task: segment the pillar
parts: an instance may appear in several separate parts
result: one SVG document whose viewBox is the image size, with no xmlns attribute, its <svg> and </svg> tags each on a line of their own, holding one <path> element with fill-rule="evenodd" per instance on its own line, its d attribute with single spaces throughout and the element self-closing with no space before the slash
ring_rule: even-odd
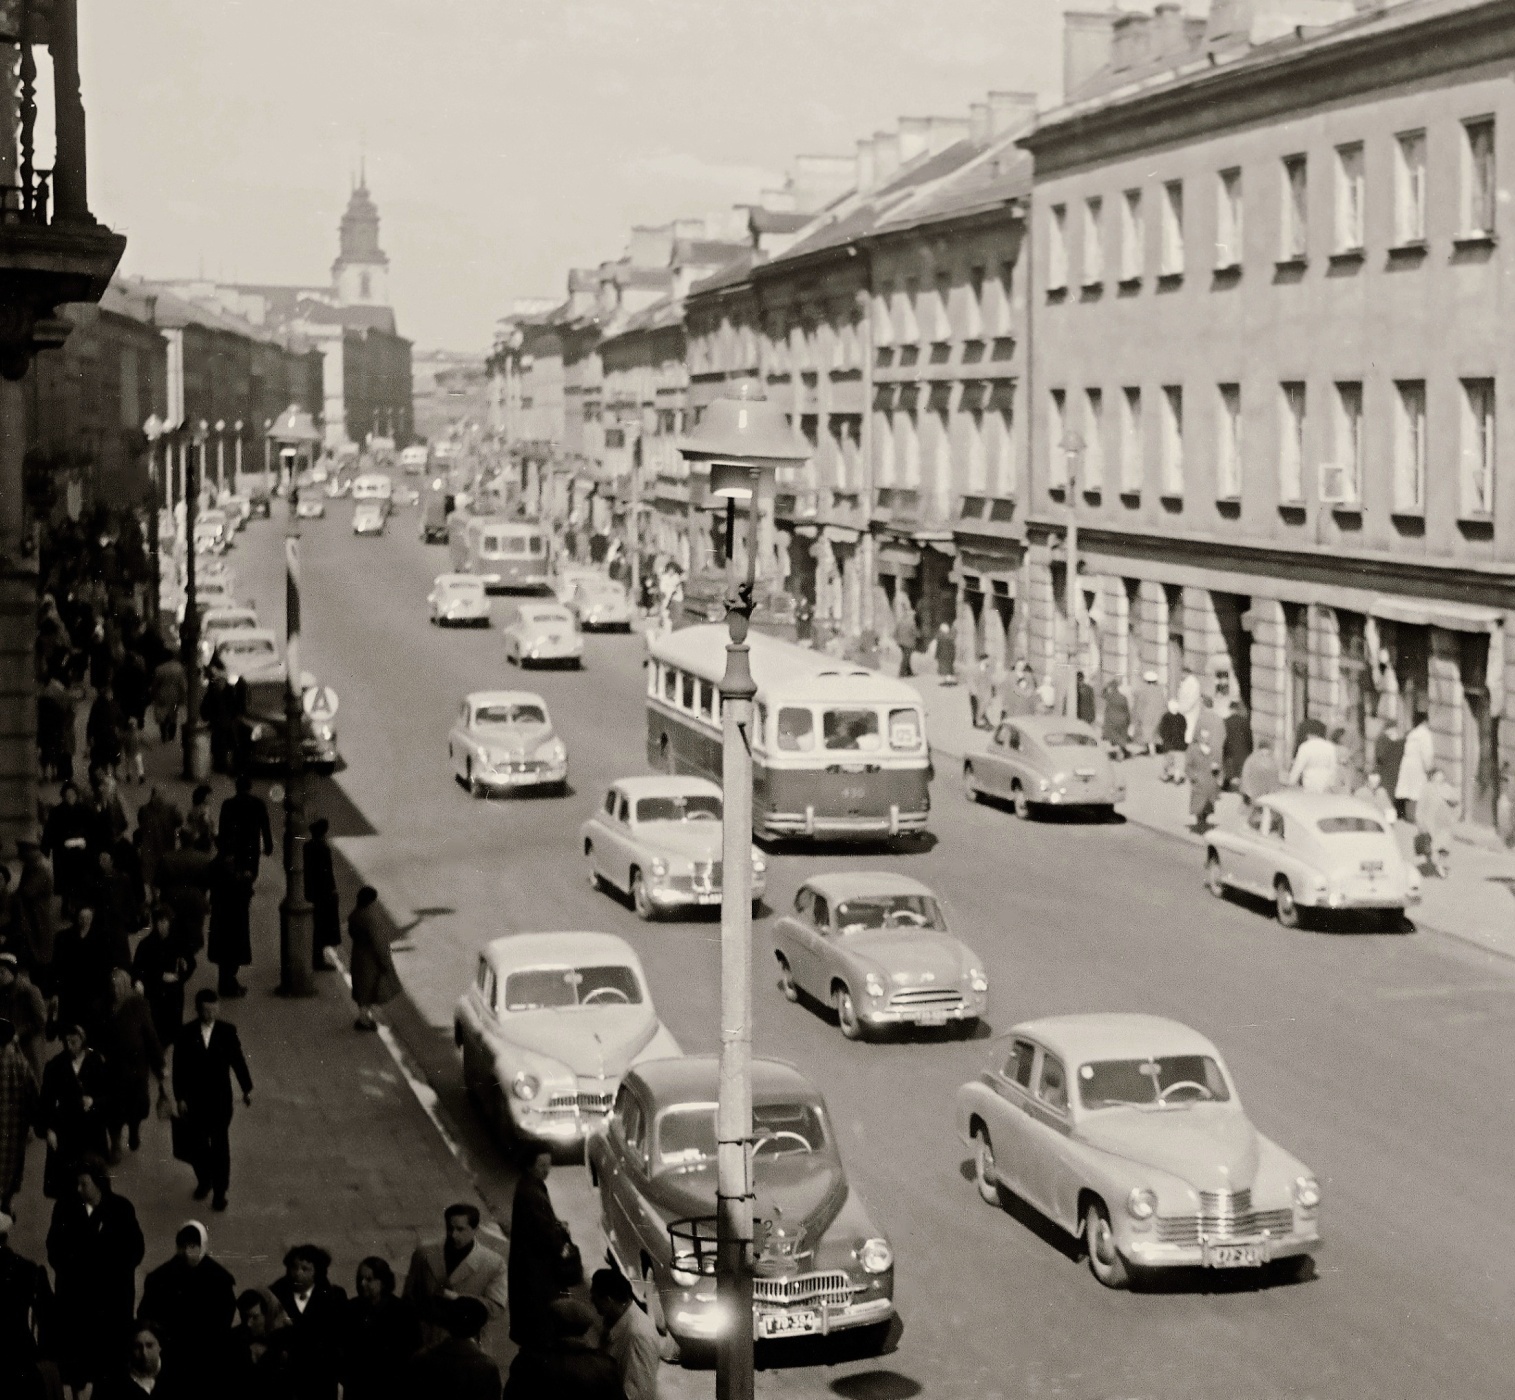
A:
<svg viewBox="0 0 1515 1400">
<path fill-rule="evenodd" d="M 1105 576 L 1102 580 L 1100 647 L 1101 653 L 1101 676 L 1097 685 L 1101 688 L 1112 679 L 1121 680 L 1131 676 L 1131 625 L 1129 599 L 1124 579 L 1116 576 Z"/>
<path fill-rule="evenodd" d="M 1285 620 L 1282 606 L 1277 600 L 1254 598 L 1250 609 L 1251 627 L 1251 652 L 1252 724 L 1254 739 L 1268 738 L 1279 755 L 1292 754 L 1292 736 L 1287 734 L 1287 676 L 1285 664 Z"/>
<path fill-rule="evenodd" d="M 1310 699 L 1310 717 L 1326 725 L 1328 731 L 1340 722 L 1339 714 L 1342 700 L 1340 669 L 1340 635 L 1336 609 L 1325 606 L 1311 606 L 1307 613 Z"/>
<path fill-rule="evenodd" d="M 49 18 L 48 48 L 53 62 L 56 154 L 53 184 L 54 216 L 60 222 L 93 223 L 87 203 L 86 128 L 78 64 L 78 29 L 76 0 L 52 0 Z"/>
<path fill-rule="evenodd" d="M 1461 633 L 1433 626 L 1430 630 L 1429 689 L 1430 725 L 1434 736 L 1436 761 L 1455 791 L 1461 793 L 1463 780 L 1463 727 L 1465 716 L 1461 669 Z"/>
<path fill-rule="evenodd" d="M 1148 668 L 1156 671 L 1159 684 L 1171 694 L 1179 679 L 1168 675 L 1168 610 L 1166 596 L 1162 585 L 1158 582 L 1143 579 L 1139 583 L 1137 600 L 1136 641 L 1140 651 L 1141 668 L 1144 673 Z"/>
<path fill-rule="evenodd" d="M 0 853 L 10 855 L 16 840 L 33 826 L 37 813 L 37 780 L 35 666 L 37 588 L 36 561 L 25 553 L 24 476 L 25 436 L 24 396 L 21 382 L 0 378 Z"/>
<path fill-rule="evenodd" d="M 1027 566 L 1027 637 L 1026 660 L 1039 677 L 1050 673 L 1058 663 L 1056 606 L 1050 561 L 1044 559 L 1034 559 Z"/>
</svg>

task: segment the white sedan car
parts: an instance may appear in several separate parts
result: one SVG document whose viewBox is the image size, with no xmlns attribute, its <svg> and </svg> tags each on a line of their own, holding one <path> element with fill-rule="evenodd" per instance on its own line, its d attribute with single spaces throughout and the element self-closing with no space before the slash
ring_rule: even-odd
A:
<svg viewBox="0 0 1515 1400">
<path fill-rule="evenodd" d="M 544 699 L 533 693 L 515 690 L 474 692 L 463 699 L 448 741 L 448 752 L 454 776 L 476 797 L 485 797 L 494 792 L 554 788 L 560 796 L 565 792 L 568 775 L 568 753 L 563 741 L 556 735 Z"/>
<path fill-rule="evenodd" d="M 212 663 L 224 667 L 229 678 L 234 682 L 240 678 L 250 679 L 276 671 L 282 666 L 276 634 L 270 629 L 254 627 L 240 629 L 224 634 L 217 643 Z"/>
<path fill-rule="evenodd" d="M 490 622 L 490 604 L 483 581 L 474 575 L 451 573 L 444 573 L 436 577 L 432 591 L 428 596 L 429 619 L 433 625 L 465 624 L 488 627 Z"/>
<path fill-rule="evenodd" d="M 325 515 L 325 506 L 323 500 L 318 496 L 310 493 L 303 494 L 296 507 L 296 518 L 301 519 L 322 519 Z"/>
<path fill-rule="evenodd" d="M 1292 928 L 1299 926 L 1303 912 L 1379 911 L 1396 927 L 1406 908 L 1420 899 L 1420 875 L 1402 855 L 1392 824 L 1374 807 L 1355 798 L 1290 789 L 1271 793 L 1244 809 L 1235 823 L 1214 828 L 1207 837 L 1206 885 L 1219 898 L 1232 888 L 1270 900 L 1281 925 Z"/>
<path fill-rule="evenodd" d="M 584 644 L 573 614 L 566 608 L 552 601 L 523 600 L 511 608 L 505 619 L 502 634 L 506 659 L 520 667 L 556 665 L 577 668 L 582 666 Z"/>
<path fill-rule="evenodd" d="M 208 665 L 222 639 L 235 632 L 256 629 L 259 625 L 258 616 L 255 610 L 249 607 L 215 607 L 207 610 L 201 620 L 200 629 L 200 659 L 202 665 Z"/>
<path fill-rule="evenodd" d="M 634 612 L 625 587 L 618 582 L 601 577 L 590 580 L 581 580 L 576 583 L 567 604 L 577 617 L 580 626 L 584 631 L 599 630 L 631 631 Z"/>
</svg>

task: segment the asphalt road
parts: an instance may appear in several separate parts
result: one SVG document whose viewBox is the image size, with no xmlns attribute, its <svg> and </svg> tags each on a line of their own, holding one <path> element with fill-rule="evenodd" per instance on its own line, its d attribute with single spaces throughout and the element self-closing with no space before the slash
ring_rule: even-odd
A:
<svg viewBox="0 0 1515 1400">
<path fill-rule="evenodd" d="M 773 982 L 765 919 L 756 930 L 755 1048 L 793 1060 L 824 1088 L 853 1182 L 895 1245 L 902 1335 L 883 1358 L 838 1360 L 811 1352 L 760 1375 L 762 1394 L 885 1397 L 1347 1397 L 1508 1395 L 1515 1356 L 1515 1224 L 1508 1203 L 1515 1102 L 1515 965 L 1433 934 L 1361 935 L 1286 931 L 1254 910 L 1208 897 L 1193 849 L 1134 825 L 1022 825 L 1003 811 L 968 806 L 947 778 L 935 785 L 934 848 L 907 856 L 783 854 L 770 861 L 769 904 L 785 908 L 802 877 L 822 867 L 897 867 L 944 894 L 958 932 L 988 960 L 994 1033 L 1036 1014 L 1133 1009 L 1176 1016 L 1216 1039 L 1227 1057 L 1253 1121 L 1312 1166 L 1323 1184 L 1326 1246 L 1313 1282 L 1256 1289 L 1216 1277 L 1126 1295 L 1103 1291 L 1054 1232 L 980 1203 L 952 1127 L 951 1096 L 989 1057 L 984 1041 L 849 1044 L 813 1011 L 784 1003 Z M 662 1017 L 689 1051 L 717 1046 L 718 927 L 714 921 L 641 925 L 628 908 L 588 888 L 576 830 L 609 779 L 645 769 L 639 637 L 590 638 L 585 672 L 518 675 L 504 663 L 498 631 L 442 631 L 428 627 L 423 599 L 446 554 L 416 541 L 414 512 L 402 510 L 384 539 L 354 539 L 345 502 L 304 531 L 306 666 L 338 691 L 344 770 L 321 805 L 337 813 L 343 848 L 408 933 L 399 960 L 409 995 L 432 1032 L 417 1053 L 444 1081 L 443 1099 L 459 1106 L 449 1044 L 452 1004 L 487 939 L 521 929 L 603 928 L 626 936 L 642 953 Z M 517 683 L 543 693 L 571 750 L 572 792 L 566 799 L 473 801 L 448 777 L 445 739 L 459 699 L 468 690 Z M 252 524 L 232 556 L 241 588 L 280 626 L 279 522 Z M 585 1207 L 582 1175 L 558 1172 L 553 1190 Z M 508 1182 L 498 1157 L 469 1129 L 485 1175 Z M 690 1394 L 707 1393 L 708 1378 L 689 1378 Z"/>
</svg>

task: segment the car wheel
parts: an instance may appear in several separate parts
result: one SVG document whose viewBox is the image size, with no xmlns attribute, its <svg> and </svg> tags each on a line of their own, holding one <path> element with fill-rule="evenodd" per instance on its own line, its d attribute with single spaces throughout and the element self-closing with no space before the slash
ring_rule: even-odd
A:
<svg viewBox="0 0 1515 1400">
<path fill-rule="evenodd" d="M 1113 1289 L 1124 1289 L 1130 1285 L 1130 1270 L 1116 1246 L 1113 1232 L 1106 1208 L 1097 1200 L 1091 1200 L 1085 1209 L 1085 1241 L 1091 1273 L 1102 1286 Z"/>
<path fill-rule="evenodd" d="M 797 1003 L 799 999 L 799 991 L 788 960 L 780 953 L 777 957 L 778 967 L 778 986 L 786 1000 L 792 1003 Z"/>
<path fill-rule="evenodd" d="M 1226 888 L 1222 867 L 1218 854 L 1212 849 L 1207 856 L 1205 870 L 1205 881 L 1206 887 L 1215 898 L 1225 898 Z"/>
<path fill-rule="evenodd" d="M 605 880 L 594 864 L 594 856 L 592 843 L 586 841 L 584 852 L 588 866 L 588 873 L 591 889 L 597 892 L 604 892 L 607 887 Z"/>
<path fill-rule="evenodd" d="M 844 1038 L 853 1041 L 861 1040 L 864 1035 L 864 1027 L 857 1013 L 855 1005 L 849 989 L 844 985 L 838 985 L 833 994 L 833 1002 L 840 1031 Z"/>
<path fill-rule="evenodd" d="M 482 799 L 486 794 L 486 790 L 483 784 L 476 781 L 472 772 L 471 758 L 465 762 L 465 785 L 472 796 L 477 799 Z"/>
<path fill-rule="evenodd" d="M 1002 1205 L 1001 1192 L 990 1135 L 987 1129 L 981 1126 L 973 1133 L 975 1183 L 980 1197 L 986 1204 L 997 1206 Z"/>
<path fill-rule="evenodd" d="M 1012 797 L 1014 814 L 1019 820 L 1026 821 L 1031 818 L 1031 803 L 1023 788 L 1017 784 L 1012 791 Z"/>
<path fill-rule="evenodd" d="M 975 783 L 975 775 L 972 763 L 965 763 L 962 776 L 964 796 L 969 803 L 976 803 L 980 801 L 981 794 Z"/>
<path fill-rule="evenodd" d="M 634 909 L 639 918 L 647 922 L 654 920 L 657 912 L 650 898 L 641 871 L 633 871 L 631 878 L 631 897 Z"/>
<path fill-rule="evenodd" d="M 1275 909 L 1277 920 L 1282 927 L 1293 929 L 1298 928 L 1300 924 L 1300 911 L 1288 879 L 1279 875 L 1274 884 Z"/>
</svg>

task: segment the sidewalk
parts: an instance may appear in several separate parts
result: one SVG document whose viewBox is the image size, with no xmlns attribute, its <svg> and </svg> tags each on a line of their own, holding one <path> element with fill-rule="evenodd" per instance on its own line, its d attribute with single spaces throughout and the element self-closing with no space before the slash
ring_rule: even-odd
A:
<svg viewBox="0 0 1515 1400">
<path fill-rule="evenodd" d="M 1498 847 L 1482 828 L 1460 827 L 1448 879 L 1424 878 L 1422 902 L 1409 915 L 1417 926 L 1443 933 L 1507 957 L 1515 957 L 1515 854 Z M 913 682 L 926 700 L 928 732 L 941 782 L 955 783 L 958 761 L 966 754 L 984 749 L 989 733 L 971 728 L 967 686 L 943 686 L 935 673 L 915 675 Z M 1156 756 L 1127 760 L 1122 767 L 1128 797 L 1120 809 L 1128 820 L 1199 846 L 1204 839 L 1191 830 L 1187 786 L 1162 783 Z M 1215 819 L 1216 825 L 1236 820 L 1241 798 L 1230 793 L 1222 795 Z M 1411 852 L 1412 830 L 1402 822 L 1396 832 L 1408 857 Z M 1201 879 L 1201 860 L 1195 859 L 1195 879 Z"/>
</svg>

